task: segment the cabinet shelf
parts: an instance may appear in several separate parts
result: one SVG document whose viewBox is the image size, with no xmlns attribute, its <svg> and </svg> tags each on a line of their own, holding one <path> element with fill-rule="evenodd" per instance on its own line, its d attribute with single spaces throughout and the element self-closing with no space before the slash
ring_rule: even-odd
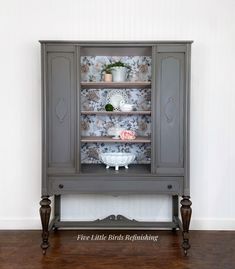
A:
<svg viewBox="0 0 235 269">
<path fill-rule="evenodd" d="M 151 143 L 151 139 L 150 137 L 146 137 L 140 136 L 136 137 L 136 139 L 132 140 L 111 139 L 113 138 L 109 136 L 82 136 L 81 138 L 81 142 L 86 143 L 90 143 L 94 142 L 99 143 Z"/>
<path fill-rule="evenodd" d="M 81 111 L 81 114 L 84 115 L 151 115 L 151 111 L 150 110 L 146 111 L 148 110 L 144 111 L 132 111 L 128 112 L 118 111 Z"/>
<path fill-rule="evenodd" d="M 106 82 L 100 81 L 102 82 L 81 82 L 81 88 L 88 88 L 92 89 L 97 88 L 97 89 L 108 88 L 137 88 L 142 89 L 147 88 L 151 88 L 151 82 L 149 81 L 143 81 L 127 82 L 129 81 L 121 82 Z"/>
<path fill-rule="evenodd" d="M 120 168 L 117 172 L 114 168 L 106 169 L 105 166 L 106 168 L 105 164 L 81 164 L 81 173 L 86 174 L 106 175 L 114 176 L 117 175 L 122 175 L 126 176 L 131 175 L 142 174 L 146 175 L 151 173 L 151 165 L 149 164 L 131 164 L 129 165 L 129 169 L 125 169 L 124 167 L 120 167 Z"/>
</svg>

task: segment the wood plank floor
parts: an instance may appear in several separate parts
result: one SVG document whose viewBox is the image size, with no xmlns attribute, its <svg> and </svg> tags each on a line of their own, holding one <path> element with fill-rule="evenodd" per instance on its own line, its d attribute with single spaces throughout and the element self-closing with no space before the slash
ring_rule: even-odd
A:
<svg viewBox="0 0 235 269">
<path fill-rule="evenodd" d="M 117 269 L 122 268 L 127 269 L 134 268 L 159 269 L 157 268 L 178 269 L 231 269 L 235 269 L 235 232 L 201 231 L 191 231 L 190 235 L 191 241 L 191 248 L 187 257 L 184 257 L 180 247 L 181 241 L 181 237 L 180 232 L 162 231 L 80 231 L 75 230 L 69 231 L 61 231 L 51 232 L 50 240 L 51 246 L 48 250 L 46 256 L 43 256 L 39 247 L 40 241 L 40 231 L 0 231 L 0 268 L 3 269 L 35 269 L 39 268 L 48 269 L 54 268 L 59 269 L 93 269 L 97 268 L 101 269 Z M 92 234 L 105 235 L 131 235 L 138 234 L 158 236 L 158 242 L 148 241 L 136 241 L 132 242 L 123 240 L 119 241 L 105 240 L 107 241 L 77 241 L 77 234 L 91 236 Z"/>
</svg>

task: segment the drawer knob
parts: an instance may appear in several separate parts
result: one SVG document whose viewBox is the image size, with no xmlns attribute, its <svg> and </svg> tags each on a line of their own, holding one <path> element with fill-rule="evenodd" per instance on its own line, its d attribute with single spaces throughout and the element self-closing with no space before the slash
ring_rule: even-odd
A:
<svg viewBox="0 0 235 269">
<path fill-rule="evenodd" d="M 170 183 L 167 187 L 169 190 L 172 189 L 172 185 Z"/>
<path fill-rule="evenodd" d="M 63 184 L 59 184 L 59 188 L 61 189 L 65 186 Z"/>
</svg>

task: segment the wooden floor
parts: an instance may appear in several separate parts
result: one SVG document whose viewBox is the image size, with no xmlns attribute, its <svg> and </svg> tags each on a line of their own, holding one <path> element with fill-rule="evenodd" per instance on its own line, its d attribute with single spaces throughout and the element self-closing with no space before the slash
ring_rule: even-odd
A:
<svg viewBox="0 0 235 269">
<path fill-rule="evenodd" d="M 78 268 L 87 269 L 93 269 L 98 268 L 107 269 L 152 268 L 157 269 L 162 268 L 173 269 L 177 268 L 182 269 L 189 269 L 193 268 L 198 269 L 235 269 L 235 232 L 191 231 L 191 248 L 187 257 L 184 257 L 183 253 L 180 247 L 181 241 L 181 237 L 180 232 L 162 231 L 98 231 L 61 231 L 51 232 L 50 240 L 51 246 L 48 250 L 46 256 L 43 256 L 39 247 L 40 241 L 40 231 L 0 231 L 0 269 L 33 269 L 39 268 L 48 269 L 52 268 L 61 269 L 74 269 Z M 122 240 L 110 241 L 112 240 L 100 241 L 77 241 L 77 236 L 82 234 L 88 236 L 93 234 L 106 235 L 124 235 L 128 234 L 133 235 L 137 233 L 138 235 L 145 234 L 158 236 L 158 242 L 148 241 L 137 241 L 131 242 Z"/>
</svg>

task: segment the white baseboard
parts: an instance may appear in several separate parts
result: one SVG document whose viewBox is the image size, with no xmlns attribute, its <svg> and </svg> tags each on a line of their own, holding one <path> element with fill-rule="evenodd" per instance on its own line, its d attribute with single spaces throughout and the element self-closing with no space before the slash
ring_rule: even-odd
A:
<svg viewBox="0 0 235 269">
<path fill-rule="evenodd" d="M 235 219 L 211 219 L 207 218 L 209 219 L 192 219 L 190 226 L 190 229 L 193 230 L 235 230 Z"/>
<path fill-rule="evenodd" d="M 192 219 L 190 226 L 190 230 L 235 230 L 235 219 Z M 40 219 L 36 218 L 26 218 L 22 219 L 0 219 L 0 230 L 36 230 L 41 229 L 41 224 Z"/>
<path fill-rule="evenodd" d="M 0 219 L 0 230 L 36 230 L 41 229 L 41 223 L 40 219 L 36 218 L 23 218 L 19 219 Z"/>
</svg>

